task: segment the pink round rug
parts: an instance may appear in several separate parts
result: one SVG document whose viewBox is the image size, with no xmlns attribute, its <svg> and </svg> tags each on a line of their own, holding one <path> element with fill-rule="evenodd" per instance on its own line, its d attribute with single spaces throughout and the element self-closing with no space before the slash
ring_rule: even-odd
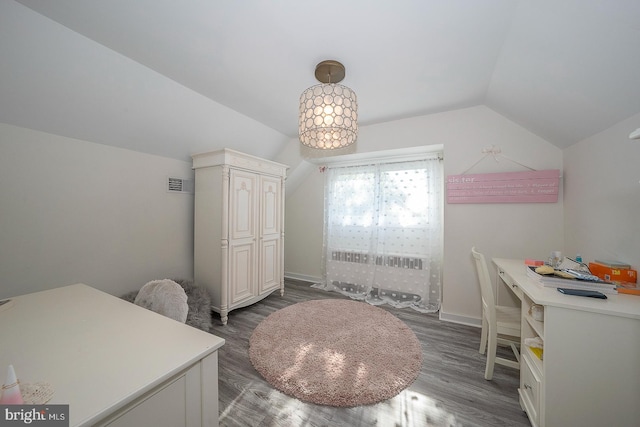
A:
<svg viewBox="0 0 640 427">
<path fill-rule="evenodd" d="M 411 329 L 403 322 L 385 310 L 357 301 L 328 299 L 307 301 L 290 306 L 271 314 L 256 327 L 249 341 L 249 356 L 254 367 L 272 386 L 286 394 L 311 403 L 341 407 L 348 407 L 372 404 L 391 398 L 410 385 L 418 375 L 422 364 L 422 353 L 420 343 Z"/>
</svg>

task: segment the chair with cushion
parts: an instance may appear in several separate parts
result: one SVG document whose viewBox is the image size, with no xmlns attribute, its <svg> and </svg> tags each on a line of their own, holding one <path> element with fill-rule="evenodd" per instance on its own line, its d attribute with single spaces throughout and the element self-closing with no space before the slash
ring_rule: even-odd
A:
<svg viewBox="0 0 640 427">
<path fill-rule="evenodd" d="M 178 279 L 173 279 L 173 281 L 182 287 L 187 297 L 187 303 L 188 309 L 186 323 L 188 325 L 210 333 L 212 326 L 212 322 L 211 303 L 210 296 L 204 287 L 194 284 L 192 280 Z M 134 303 L 140 291 L 132 291 L 120 297 L 129 302 Z"/>
<path fill-rule="evenodd" d="M 473 247 L 472 252 L 475 262 L 480 284 L 483 311 L 481 339 L 479 351 L 483 355 L 487 349 L 487 359 L 485 373 L 485 380 L 492 380 L 495 363 L 514 368 L 519 369 L 520 354 L 518 350 L 521 333 L 521 308 L 497 305 L 495 300 L 487 265 L 484 256 Z M 498 344 L 510 346 L 515 355 L 516 361 L 496 356 Z"/>
<path fill-rule="evenodd" d="M 152 311 L 185 324 L 188 312 L 187 296 L 183 288 L 177 282 L 167 279 L 162 280 L 154 280 L 147 283 L 140 289 L 134 300 L 135 304 Z"/>
</svg>

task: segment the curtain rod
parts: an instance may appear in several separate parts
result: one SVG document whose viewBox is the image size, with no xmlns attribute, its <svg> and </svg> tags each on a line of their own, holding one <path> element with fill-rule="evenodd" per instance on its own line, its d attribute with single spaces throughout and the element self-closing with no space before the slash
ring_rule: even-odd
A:
<svg viewBox="0 0 640 427">
<path fill-rule="evenodd" d="M 442 153 L 423 153 L 419 154 L 406 156 L 398 156 L 385 158 L 365 159 L 330 163 L 324 166 L 326 168 L 332 169 L 357 166 L 369 166 L 383 164 L 394 164 L 405 163 L 423 160 L 436 160 L 441 161 L 444 159 Z"/>
</svg>

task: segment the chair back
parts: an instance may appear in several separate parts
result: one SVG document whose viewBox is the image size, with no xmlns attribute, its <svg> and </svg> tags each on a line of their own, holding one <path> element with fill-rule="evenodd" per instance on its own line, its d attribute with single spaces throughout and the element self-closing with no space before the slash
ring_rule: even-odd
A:
<svg viewBox="0 0 640 427">
<path fill-rule="evenodd" d="M 495 301 L 488 268 L 483 254 L 477 251 L 474 246 L 472 249 L 472 254 L 475 260 L 476 267 L 480 284 L 483 309 L 484 312 L 492 321 L 495 317 Z"/>
</svg>

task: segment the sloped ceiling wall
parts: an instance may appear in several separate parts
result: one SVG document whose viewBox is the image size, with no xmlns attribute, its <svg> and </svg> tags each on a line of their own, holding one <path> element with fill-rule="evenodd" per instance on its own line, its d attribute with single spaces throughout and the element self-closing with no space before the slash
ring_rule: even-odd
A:
<svg viewBox="0 0 640 427">
<path fill-rule="evenodd" d="M 404 0 L 385 2 L 325 0 L 322 4 L 293 0 L 228 2 L 152 0 L 8 0 L 0 3 L 0 118 L 2 122 L 86 140 L 181 159 L 200 151 L 229 147 L 272 159 L 296 133 L 299 94 L 314 83 L 313 69 L 323 59 L 336 59 L 344 63 L 348 72 L 344 82 L 359 94 L 361 126 L 484 104 L 563 149 L 640 112 L 640 2 L 632 0 L 541 0 L 537 2 L 504 0 Z"/>
</svg>

